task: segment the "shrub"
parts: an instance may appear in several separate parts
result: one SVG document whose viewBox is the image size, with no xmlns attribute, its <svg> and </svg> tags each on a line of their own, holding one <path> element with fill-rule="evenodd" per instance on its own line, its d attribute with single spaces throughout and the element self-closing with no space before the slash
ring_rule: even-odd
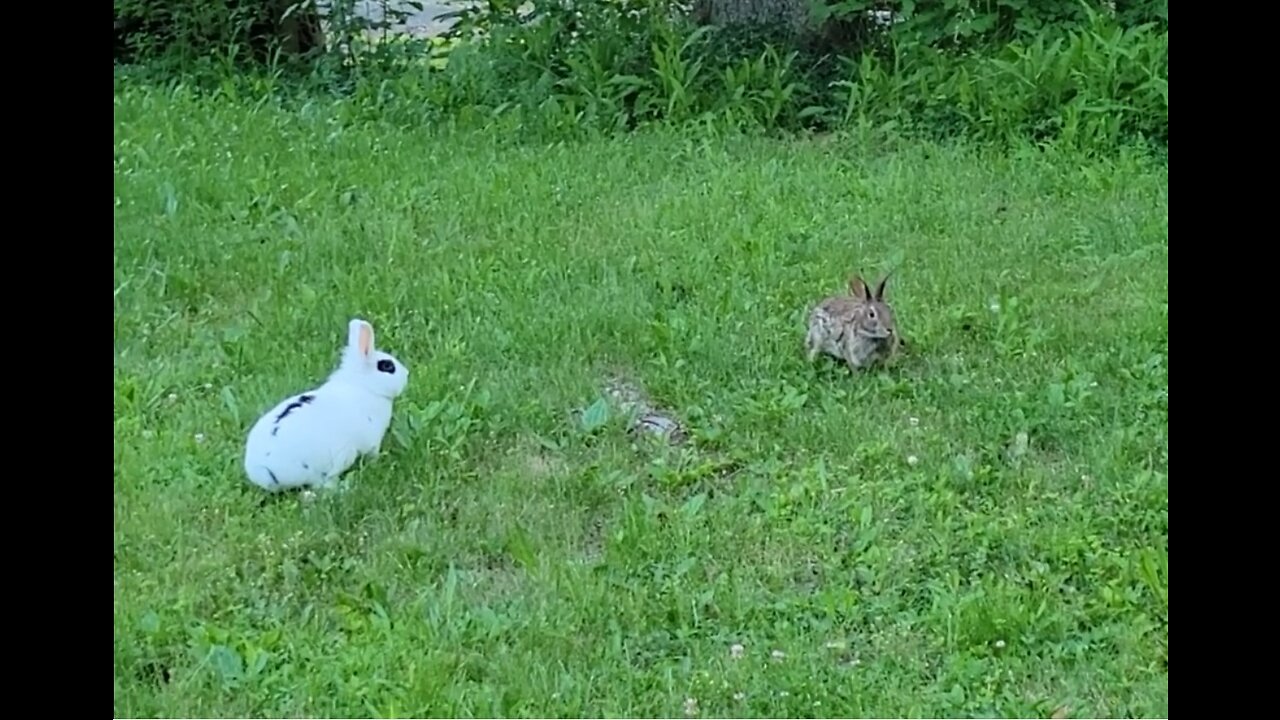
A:
<svg viewBox="0 0 1280 720">
<path fill-rule="evenodd" d="M 843 122 L 904 122 L 937 135 L 968 135 L 994 140 L 1029 139 L 1065 142 L 1084 148 L 1105 148 L 1133 140 L 1168 144 L 1168 32 L 1150 24 L 1124 28 L 1104 16 L 1094 15 L 1088 26 L 1057 31 L 1043 30 L 988 53 L 951 53 L 920 45 L 910 45 L 889 62 L 867 54 L 839 86 Z"/>
<path fill-rule="evenodd" d="M 1060 142 L 1101 151 L 1132 142 L 1168 143 L 1168 0 L 1110 3 L 1088 0 L 919 0 L 915 3 L 851 0 L 819 8 L 814 17 L 820 32 L 805 34 L 783 21 L 705 25 L 706 14 L 676 0 L 540 0 L 530 9 L 511 0 L 495 0 L 465 13 L 443 41 L 367 43 L 368 22 L 354 19 L 351 0 L 340 0 L 330 14 L 329 43 L 311 54 L 334 62 L 312 63 L 310 73 L 330 90 L 351 94 L 359 109 L 399 123 L 500 123 L 522 135 L 625 132 L 649 124 L 690 124 L 744 131 L 838 130 L 858 126 L 895 128 L 942 137 L 967 137 L 990 141 Z M 269 37 L 279 49 L 283 23 L 303 9 L 280 0 L 218 0 L 208 3 L 172 0 L 154 5 L 148 20 L 162 29 L 141 33 L 155 56 L 185 61 L 214 54 L 217 48 L 258 48 L 253 38 Z M 142 7 L 140 0 L 117 0 L 117 10 Z"/>
<path fill-rule="evenodd" d="M 834 130 L 856 124 L 903 126 L 939 136 L 967 135 L 988 140 L 1050 140 L 1103 148 L 1134 141 L 1168 142 L 1168 51 L 1167 2 L 1161 15 L 1153 2 L 1100 12 L 1080 2 L 1004 3 L 979 15 L 979 2 L 923 2 L 875 39 L 861 29 L 861 51 L 843 59 L 831 52 L 832 35 L 803 42 L 781 28 L 749 23 L 725 27 L 698 26 L 682 9 L 664 0 L 591 0 L 577 3 L 555 0 L 540 4 L 535 14 L 521 17 L 511 8 L 474 14 L 454 31 L 455 38 L 482 38 L 444 72 L 441 80 L 456 91 L 440 96 L 440 101 L 541 116 L 562 127 L 617 131 L 652 123 L 712 122 L 737 128 Z M 967 10 L 971 21 L 963 26 L 939 13 L 948 4 Z M 860 11 L 877 9 L 859 0 Z"/>
<path fill-rule="evenodd" d="M 291 56 L 306 56 L 324 48 L 324 37 L 314 5 L 302 6 L 291 0 L 115 0 L 115 60 L 117 64 L 137 62 L 159 63 L 181 68 L 202 60 L 216 59 L 265 64 L 278 52 Z"/>
</svg>

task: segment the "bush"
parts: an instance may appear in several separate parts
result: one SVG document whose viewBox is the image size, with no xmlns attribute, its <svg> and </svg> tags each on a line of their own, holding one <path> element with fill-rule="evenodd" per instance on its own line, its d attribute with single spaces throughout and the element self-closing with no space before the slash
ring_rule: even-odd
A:
<svg viewBox="0 0 1280 720">
<path fill-rule="evenodd" d="M 355 13 L 356 0 L 327 0 L 323 15 L 316 0 L 115 0 L 115 64 L 141 63 L 162 66 L 182 73 L 214 63 L 239 69 L 278 65 L 280 61 L 311 70 L 333 67 L 321 61 L 334 60 L 345 66 L 367 57 L 382 59 L 387 47 L 369 41 L 370 31 L 384 30 L 402 20 L 411 9 L 422 9 L 419 0 L 399 1 L 396 7 L 384 7 L 384 19 L 374 21 Z"/>
<path fill-rule="evenodd" d="M 1110 17 L 1120 27 L 1129 28 L 1150 24 L 1167 33 L 1168 27 L 1168 0 L 832 0 L 819 5 L 815 18 L 819 20 L 877 17 L 880 25 L 886 29 L 883 35 L 898 45 L 922 46 L 945 51 L 967 51 L 988 49 L 1016 41 L 1026 42 L 1036 38 L 1086 30 L 1094 25 L 1096 16 Z M 872 48 L 884 50 L 886 43 L 875 43 Z"/>
<path fill-rule="evenodd" d="M 189 67 L 194 63 L 215 59 L 240 64 L 268 64 L 279 54 L 291 57 L 314 55 L 325 47 L 319 16 L 313 3 L 299 3 L 294 0 L 115 0 L 115 63 L 157 63 L 179 68 Z"/>
<path fill-rule="evenodd" d="M 1096 15 L 1088 26 L 1055 32 L 1042 29 L 1026 40 L 1015 40 L 995 52 L 959 55 L 920 45 L 907 46 L 899 56 L 888 62 L 868 54 L 838 90 L 844 112 L 840 122 L 904 123 L 937 135 L 970 135 L 992 140 L 1030 139 L 1066 142 L 1081 148 L 1109 148 L 1129 141 L 1149 141 L 1168 145 L 1168 32 L 1150 24 L 1127 28 Z"/>
<path fill-rule="evenodd" d="M 1168 0 L 1109 4 L 1095 0 L 919 0 L 915 3 L 850 0 L 823 8 L 814 16 L 821 33 L 798 34 L 784 23 L 699 24 L 706 16 L 672 0 L 540 0 L 531 13 L 509 0 L 496 0 L 464 14 L 442 44 L 434 42 L 426 63 L 420 42 L 362 44 L 346 0 L 333 18 L 343 41 L 329 43 L 328 63 L 313 65 L 312 75 L 331 89 L 352 93 L 363 110 L 402 123 L 442 122 L 501 123 L 524 134 L 621 133 L 655 123 L 776 132 L 881 127 L 945 137 L 967 137 L 990 141 L 1061 142 L 1102 151 L 1132 142 L 1168 144 Z M 168 23 L 175 45 L 196 52 L 239 38 L 271 16 L 271 0 L 239 6 L 232 0 L 218 0 Z M 164 5 L 173 20 L 185 0 Z M 117 7 L 139 4 L 139 0 L 117 0 Z"/>
<path fill-rule="evenodd" d="M 461 39 L 483 32 L 465 54 L 454 55 L 439 81 L 446 89 L 435 101 L 448 107 L 484 107 L 490 114 L 518 110 L 566 128 L 618 131 L 654 123 L 710 123 L 737 128 L 832 130 L 858 125 L 906 127 L 937 136 L 967 136 L 990 140 L 1064 141 L 1083 147 L 1109 148 L 1130 141 L 1168 143 L 1168 51 L 1167 2 L 1161 23 L 1154 2 L 1101 13 L 1079 3 L 1053 2 L 1023 5 L 1023 14 L 1010 16 L 1012 3 L 1001 5 L 967 26 L 986 27 L 985 34 L 964 31 L 938 14 L 943 2 L 920 2 L 916 11 L 871 41 L 864 35 L 860 53 L 841 59 L 817 42 L 790 44 L 778 29 L 758 26 L 700 27 L 664 0 L 597 0 L 585 3 L 545 2 L 536 15 L 520 19 L 511 10 L 473 17 L 453 33 Z M 1135 25 L 1125 23 L 1150 17 L 1157 20 Z"/>
</svg>

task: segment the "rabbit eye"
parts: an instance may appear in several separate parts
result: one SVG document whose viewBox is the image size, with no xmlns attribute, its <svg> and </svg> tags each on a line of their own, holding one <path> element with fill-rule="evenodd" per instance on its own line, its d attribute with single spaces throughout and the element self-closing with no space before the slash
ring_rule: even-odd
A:
<svg viewBox="0 0 1280 720">
<path fill-rule="evenodd" d="M 387 359 L 378 360 L 376 367 L 378 371 L 389 374 L 395 374 L 395 365 L 391 360 Z"/>
<path fill-rule="evenodd" d="M 876 319 L 877 314 L 874 308 L 870 308 L 869 311 L 869 317 L 872 319 Z"/>
</svg>

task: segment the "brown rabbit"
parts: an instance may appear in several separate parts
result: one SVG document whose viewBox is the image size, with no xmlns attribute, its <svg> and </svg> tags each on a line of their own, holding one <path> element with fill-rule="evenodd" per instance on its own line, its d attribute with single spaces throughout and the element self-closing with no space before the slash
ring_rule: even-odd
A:
<svg viewBox="0 0 1280 720">
<path fill-rule="evenodd" d="M 836 296 L 827 298 L 814 307 L 810 314 L 806 339 L 807 358 L 811 363 L 821 351 L 845 361 L 853 372 L 894 357 L 901 344 L 901 339 L 897 331 L 893 309 L 882 299 L 888 275 L 881 279 L 873 293 L 859 275 L 854 275 L 850 281 L 851 296 Z"/>
</svg>

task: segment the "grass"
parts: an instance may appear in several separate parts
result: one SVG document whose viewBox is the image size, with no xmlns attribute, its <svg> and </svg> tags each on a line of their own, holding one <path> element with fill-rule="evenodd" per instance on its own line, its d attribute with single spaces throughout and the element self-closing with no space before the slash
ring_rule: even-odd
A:
<svg viewBox="0 0 1280 720">
<path fill-rule="evenodd" d="M 677 716 L 692 710 L 703 716 L 1168 716 L 1168 169 L 1133 157 L 1088 162 L 1068 155 L 855 141 L 705 140 L 667 132 L 544 147 L 376 124 L 335 105 L 281 106 L 127 87 L 115 96 L 115 715 L 126 716 Z M 380 342 L 413 370 L 381 457 L 352 471 L 350 492 L 305 501 L 294 493 L 269 501 L 244 479 L 239 460 L 249 423 L 279 398 L 319 382 L 336 361 L 348 317 L 373 320 Z M 856 268 L 872 275 L 894 268 L 888 291 L 913 350 L 898 366 L 855 378 L 835 362 L 803 362 L 803 314 Z M 618 418 L 592 430 L 574 412 L 598 400 L 607 373 L 624 372 L 694 429 L 689 445 L 669 450 L 628 436 Z"/>
</svg>

